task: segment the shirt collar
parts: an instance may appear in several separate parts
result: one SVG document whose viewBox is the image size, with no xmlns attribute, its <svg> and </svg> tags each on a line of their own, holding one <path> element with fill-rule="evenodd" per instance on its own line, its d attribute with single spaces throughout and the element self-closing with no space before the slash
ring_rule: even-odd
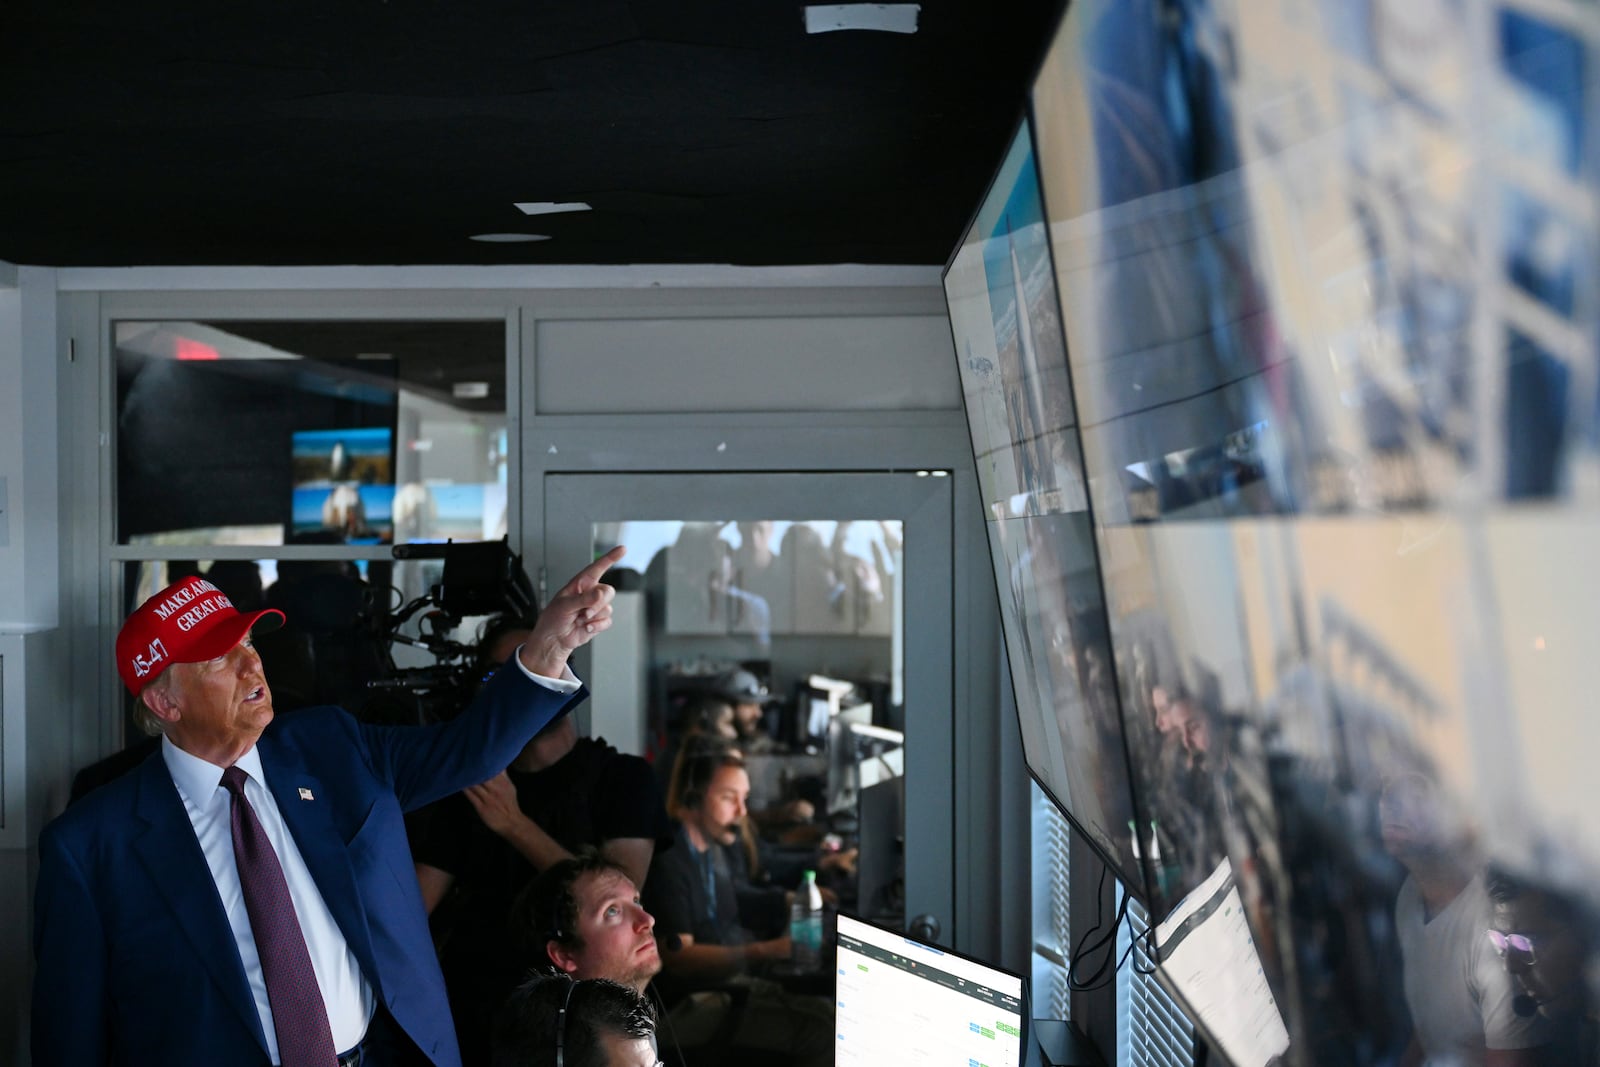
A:
<svg viewBox="0 0 1600 1067">
<path fill-rule="evenodd" d="M 184 796 L 201 807 L 208 804 L 219 787 L 224 768 L 218 766 L 182 750 L 164 735 L 161 742 L 162 757 L 175 783 Z M 265 784 L 260 757 L 257 748 L 253 746 L 235 762 L 237 766 L 264 788 Z"/>
<path fill-rule="evenodd" d="M 702 854 L 702 850 L 696 848 L 687 827 L 687 823 L 680 819 L 677 824 L 677 834 L 678 840 L 691 856 L 697 857 Z"/>
</svg>

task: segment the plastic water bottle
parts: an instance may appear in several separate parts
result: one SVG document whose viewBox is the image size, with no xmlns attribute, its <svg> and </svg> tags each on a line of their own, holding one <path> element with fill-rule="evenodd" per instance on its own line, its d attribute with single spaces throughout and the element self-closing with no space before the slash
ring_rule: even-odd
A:
<svg viewBox="0 0 1600 1067">
<path fill-rule="evenodd" d="M 816 881 L 815 870 L 806 870 L 802 883 L 795 893 L 790 919 L 790 934 L 792 945 L 791 961 L 795 970 L 804 973 L 815 973 L 820 969 L 823 931 L 823 903 Z"/>
</svg>

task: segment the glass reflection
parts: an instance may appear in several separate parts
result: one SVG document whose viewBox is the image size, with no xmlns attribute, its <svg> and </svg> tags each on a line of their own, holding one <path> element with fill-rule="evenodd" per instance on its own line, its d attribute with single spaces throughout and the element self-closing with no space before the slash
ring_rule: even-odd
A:
<svg viewBox="0 0 1600 1067">
<path fill-rule="evenodd" d="M 1143 896 L 1174 902 L 1183 887 L 1165 877 L 1160 843 L 1152 838 L 1156 824 L 1133 790 L 1119 716 L 1097 556 L 1044 216 L 1029 130 L 1023 124 L 944 279 L 984 508 L 1024 752 L 1031 773 L 1122 879 Z M 1165 855 L 1176 855 L 1169 835 Z"/>
<path fill-rule="evenodd" d="M 1157 935 L 1158 955 L 1214 1046 L 1236 1064 L 1595 1064 L 1600 1043 L 1593 1013 L 1600 836 L 1590 785 L 1600 729 L 1587 703 L 1600 618 L 1600 400 L 1600 183 L 1592 127 L 1599 15 L 1592 4 L 1514 0 L 1217 3 L 1212 0 L 1093 0 L 1071 7 L 1034 88 L 1032 119 L 1074 406 L 1093 515 L 1117 693 L 1138 803 L 1150 812 L 1138 848 L 1155 886 L 1182 895 Z M 1197 932 L 1229 909 L 1234 891 L 1252 951 L 1190 952 Z M 967 400 L 976 442 L 993 440 L 1020 401 L 995 392 Z M 1213 993 L 1248 989 L 1258 967 L 1276 1012 L 1230 1012 Z M 1261 1040 L 1279 1013 L 1289 1041 Z"/>
<path fill-rule="evenodd" d="M 1600 1035 L 1596 1024 L 1594 991 L 1584 972 L 1591 968 L 1596 934 L 1595 917 L 1576 897 L 1520 878 L 1500 870 L 1490 870 L 1485 884 L 1491 905 L 1491 925 L 1487 934 L 1512 982 L 1514 1013 L 1524 1018 L 1539 1017 L 1550 1025 L 1551 1039 L 1547 1063 L 1593 1064 Z"/>
<path fill-rule="evenodd" d="M 744 754 L 751 781 L 751 816 L 733 868 L 755 885 L 767 882 L 793 888 L 803 870 L 813 866 L 842 909 L 893 921 L 903 910 L 903 830 L 904 710 L 901 699 L 901 633 L 898 591 L 902 573 L 902 527 L 898 521 L 630 521 L 598 525 L 594 532 L 595 552 L 626 544 L 619 587 L 642 589 L 649 628 L 647 647 L 651 685 L 647 745 L 671 811 L 674 770 L 683 753 L 720 738 Z"/>
<path fill-rule="evenodd" d="M 630 522 L 609 526 L 622 531 L 630 552 L 621 566 L 636 569 L 661 586 L 666 631 L 672 635 L 746 636 L 755 650 L 767 648 L 775 635 L 856 635 L 886 637 L 891 634 L 901 543 L 899 522 L 765 521 L 747 522 Z"/>
<path fill-rule="evenodd" d="M 446 540 L 493 540 L 505 535 L 507 451 L 504 326 L 497 322 L 123 322 L 114 325 L 118 415 L 118 537 L 129 544 L 380 544 Z"/>
</svg>

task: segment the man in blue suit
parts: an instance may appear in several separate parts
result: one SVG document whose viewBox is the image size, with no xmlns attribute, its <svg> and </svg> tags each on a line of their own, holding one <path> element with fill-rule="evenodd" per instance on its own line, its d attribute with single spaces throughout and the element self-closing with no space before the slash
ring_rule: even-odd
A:
<svg viewBox="0 0 1600 1067">
<path fill-rule="evenodd" d="M 272 610 L 242 616 L 216 587 L 200 578 L 185 579 L 144 602 L 126 621 L 117 640 L 118 672 L 162 731 L 161 749 L 134 771 L 92 793 L 43 830 L 36 902 L 33 1055 L 37 1067 L 117 1064 L 318 1067 L 385 1067 L 374 1033 L 389 1024 L 439 1067 L 459 1065 L 457 1045 L 404 830 L 403 813 L 498 774 L 538 730 L 581 700 L 581 687 L 567 667 L 568 654 L 610 625 L 612 591 L 598 579 L 621 556 L 619 548 L 583 570 L 552 599 L 528 640 L 460 718 L 438 727 L 385 727 L 363 724 L 338 708 L 309 708 L 274 722 L 271 698 L 249 631 Z"/>
</svg>

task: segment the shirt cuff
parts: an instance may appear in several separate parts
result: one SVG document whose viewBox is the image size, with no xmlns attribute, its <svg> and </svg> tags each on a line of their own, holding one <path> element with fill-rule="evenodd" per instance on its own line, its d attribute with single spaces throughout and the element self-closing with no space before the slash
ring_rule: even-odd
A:
<svg viewBox="0 0 1600 1067">
<path fill-rule="evenodd" d="M 577 692 L 583 685 L 568 666 L 564 667 L 562 678 L 552 678 L 537 674 L 526 667 L 521 660 L 520 653 L 523 646 L 519 646 L 512 659 L 517 668 L 529 679 L 535 683 L 554 692 L 565 695 Z"/>
</svg>

